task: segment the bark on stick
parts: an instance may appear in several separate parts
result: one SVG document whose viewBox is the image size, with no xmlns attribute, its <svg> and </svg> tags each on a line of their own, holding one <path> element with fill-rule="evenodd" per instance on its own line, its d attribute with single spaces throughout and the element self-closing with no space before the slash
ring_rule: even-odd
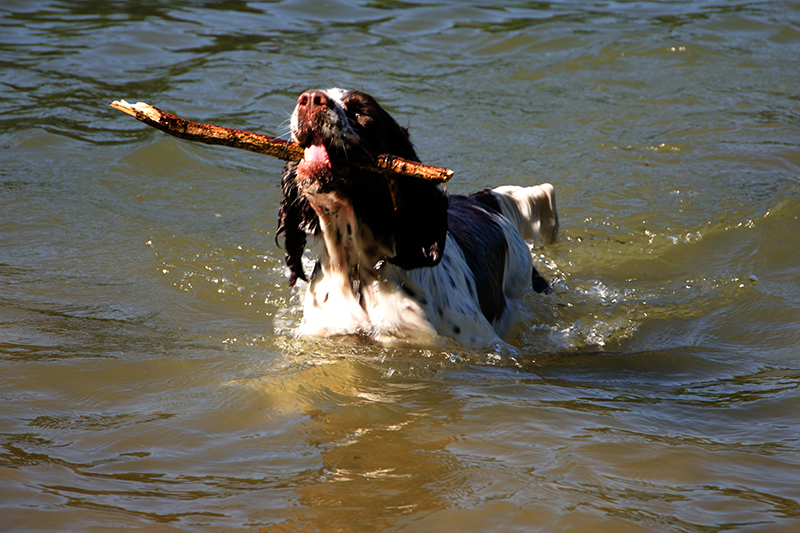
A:
<svg viewBox="0 0 800 533">
<path fill-rule="evenodd" d="M 272 156 L 287 161 L 301 161 L 305 152 L 298 144 L 266 135 L 209 124 L 190 121 L 141 102 L 133 104 L 120 100 L 112 102 L 110 106 L 134 117 L 144 123 L 176 137 L 191 141 L 232 147 Z M 348 160 L 348 164 L 367 170 L 388 174 L 402 175 L 439 182 L 447 182 L 455 173 L 450 169 L 427 165 L 388 154 L 382 154 L 373 159 L 364 159 Z"/>
</svg>

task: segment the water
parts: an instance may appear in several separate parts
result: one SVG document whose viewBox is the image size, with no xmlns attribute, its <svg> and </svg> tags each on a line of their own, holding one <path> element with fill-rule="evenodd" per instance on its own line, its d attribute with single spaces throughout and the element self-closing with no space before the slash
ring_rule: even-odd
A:
<svg viewBox="0 0 800 533">
<path fill-rule="evenodd" d="M 800 525 L 800 246 L 800 6 L 791 2 L 438 2 L 126 2 L 6 0 L 0 7 L 2 65 L 0 147 L 0 531 L 550 531 L 633 532 L 795 531 Z M 108 107 L 116 99 L 147 102 L 191 119 L 285 136 L 294 99 L 305 89 L 334 86 L 368 90 L 409 127 L 423 161 L 454 168 L 453 193 L 506 184 L 554 183 L 563 227 L 559 243 L 533 252 L 558 291 L 528 301 L 531 323 L 518 356 L 390 349 L 355 343 L 298 338 L 303 288 L 290 289 L 274 237 L 281 162 L 264 156 L 172 139 Z"/>
</svg>

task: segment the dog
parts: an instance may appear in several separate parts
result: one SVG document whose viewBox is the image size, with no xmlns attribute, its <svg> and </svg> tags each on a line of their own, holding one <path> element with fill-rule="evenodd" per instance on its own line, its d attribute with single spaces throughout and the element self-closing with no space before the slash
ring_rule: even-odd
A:
<svg viewBox="0 0 800 533">
<path fill-rule="evenodd" d="M 520 317 L 520 300 L 531 291 L 549 292 L 549 283 L 536 271 L 526 239 L 540 245 L 555 242 L 559 226 L 553 185 L 545 184 L 529 187 L 507 186 L 482 190 L 468 196 L 447 194 L 443 185 L 413 177 L 391 176 L 363 170 L 347 164 L 347 156 L 389 154 L 419 162 L 408 134 L 373 97 L 363 92 L 335 89 L 306 91 L 299 97 L 291 118 L 291 139 L 305 149 L 302 161 L 286 163 L 281 182 L 283 197 L 279 212 L 276 239 L 282 234 L 290 285 L 307 280 L 301 333 L 321 336 L 358 335 L 388 345 L 438 346 L 450 339 L 463 348 L 477 350 L 513 342 Z M 307 245 L 316 261 L 309 277 L 304 270 L 302 256 Z"/>
</svg>

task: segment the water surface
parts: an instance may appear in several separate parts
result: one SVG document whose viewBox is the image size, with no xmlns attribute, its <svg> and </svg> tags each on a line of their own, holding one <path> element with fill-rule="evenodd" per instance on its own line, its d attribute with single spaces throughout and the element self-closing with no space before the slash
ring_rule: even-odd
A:
<svg viewBox="0 0 800 533">
<path fill-rule="evenodd" d="M 544 531 L 639 532 L 792 531 L 800 527 L 800 246 L 800 8 L 794 2 L 322 2 L 25 1 L 0 5 L 0 369 L 0 529 L 11 531 Z M 522 334 L 520 355 L 384 348 L 348 341 L 298 338 L 303 287 L 288 288 L 282 250 L 274 243 L 281 163 L 269 157 L 173 139 L 108 107 L 112 100 L 144 101 L 188 118 L 285 137 L 294 100 L 303 90 L 333 86 L 367 90 L 409 128 L 422 160 L 456 170 L 448 190 L 461 194 L 489 185 L 554 183 L 563 229 L 556 245 L 532 250 L 541 270 L 556 282 L 556 294 L 529 298 L 530 327 Z"/>
</svg>

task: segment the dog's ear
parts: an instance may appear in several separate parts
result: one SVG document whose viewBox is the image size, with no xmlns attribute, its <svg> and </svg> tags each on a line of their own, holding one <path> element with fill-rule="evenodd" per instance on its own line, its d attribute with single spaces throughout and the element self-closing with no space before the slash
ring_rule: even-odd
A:
<svg viewBox="0 0 800 533">
<path fill-rule="evenodd" d="M 287 163 L 281 181 L 281 187 L 283 194 L 278 217 L 278 227 L 275 238 L 278 245 L 278 235 L 284 233 L 285 260 L 290 272 L 290 286 L 294 286 L 298 279 L 307 280 L 302 265 L 302 256 L 306 243 L 306 231 L 314 231 L 318 223 L 316 215 L 307 200 L 300 192 L 295 177 L 297 163 Z"/>
<path fill-rule="evenodd" d="M 447 218 L 448 199 L 441 186 L 431 182 L 413 178 L 397 178 L 395 202 L 396 206 L 394 235 L 396 255 L 388 260 L 403 269 L 411 269 L 438 265 L 444 253 L 448 227 Z"/>
</svg>

